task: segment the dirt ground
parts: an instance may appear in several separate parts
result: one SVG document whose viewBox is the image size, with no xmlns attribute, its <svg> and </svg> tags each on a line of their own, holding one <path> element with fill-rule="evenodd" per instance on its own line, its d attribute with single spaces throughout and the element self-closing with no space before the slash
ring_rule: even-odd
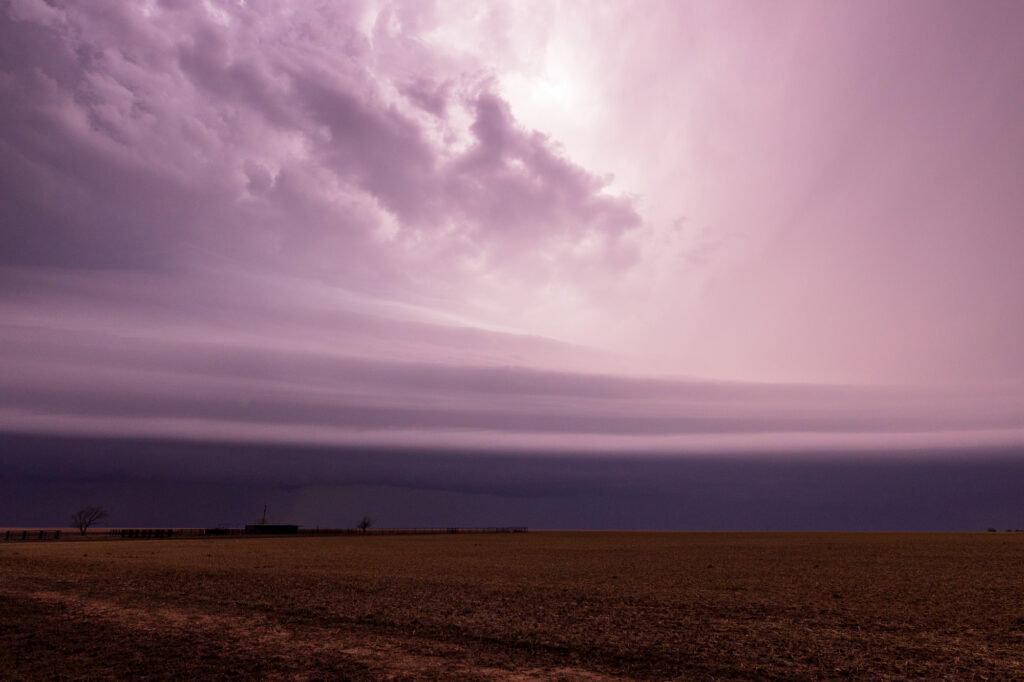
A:
<svg viewBox="0 0 1024 682">
<path fill-rule="evenodd" d="M 0 543 L 0 677 L 12 679 L 209 678 L 314 680 L 529 679 L 1024 679 L 1024 534 L 808 534 L 531 532 L 526 534 L 476 535 L 194 539 Z"/>
</svg>

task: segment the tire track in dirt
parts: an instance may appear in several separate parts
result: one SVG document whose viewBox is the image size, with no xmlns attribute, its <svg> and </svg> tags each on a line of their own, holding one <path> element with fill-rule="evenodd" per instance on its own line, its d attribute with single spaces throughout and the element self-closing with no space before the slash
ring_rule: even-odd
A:
<svg viewBox="0 0 1024 682">
<path fill-rule="evenodd" d="M 323 679 L 315 672 L 305 669 L 303 661 L 324 663 L 339 657 L 365 671 L 369 678 L 388 680 L 445 679 L 472 680 L 503 680 L 507 682 L 529 682 L 535 680 L 584 680 L 595 682 L 622 679 L 572 667 L 518 670 L 478 666 L 470 662 L 465 648 L 455 644 L 365 633 L 346 633 L 327 628 L 306 627 L 301 630 L 288 630 L 267 617 L 218 614 L 161 607 L 147 609 L 125 606 L 112 601 L 53 591 L 16 592 L 5 590 L 0 592 L 0 598 L 24 598 L 59 607 L 68 619 L 102 624 L 124 632 L 160 638 L 178 639 L 197 636 L 229 652 L 243 652 L 250 657 L 263 652 L 273 652 L 275 659 L 293 661 L 292 669 L 268 674 L 264 679 Z M 434 655 L 417 654 L 412 650 L 425 648 L 435 651 Z"/>
</svg>

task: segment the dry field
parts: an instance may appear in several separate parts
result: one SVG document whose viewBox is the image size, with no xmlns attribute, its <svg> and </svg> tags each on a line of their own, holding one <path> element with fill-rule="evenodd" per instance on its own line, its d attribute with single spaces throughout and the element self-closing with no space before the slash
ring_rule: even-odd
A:
<svg viewBox="0 0 1024 682">
<path fill-rule="evenodd" d="M 814 679 L 847 677 L 867 679 L 1024 679 L 1024 534 L 741 534 L 533 532 L 515 535 L 485 535 L 108 541 L 0 544 L 0 677 L 16 679 L 192 678 L 335 679 Z"/>
</svg>

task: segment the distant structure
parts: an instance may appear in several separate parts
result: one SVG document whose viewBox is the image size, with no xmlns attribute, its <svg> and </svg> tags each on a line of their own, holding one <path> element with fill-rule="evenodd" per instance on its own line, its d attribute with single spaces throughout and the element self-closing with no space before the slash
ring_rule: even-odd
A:
<svg viewBox="0 0 1024 682">
<path fill-rule="evenodd" d="M 275 535 L 290 534 L 297 534 L 299 529 L 299 525 L 283 524 L 272 524 L 268 523 L 267 506 L 265 503 L 262 515 L 256 524 L 246 524 L 244 531 L 245 534 L 271 534 Z"/>
<path fill-rule="evenodd" d="M 298 534 L 299 526 L 290 524 L 261 524 L 246 524 L 244 531 L 245 534 L 272 534 L 276 535 L 291 534 Z"/>
</svg>

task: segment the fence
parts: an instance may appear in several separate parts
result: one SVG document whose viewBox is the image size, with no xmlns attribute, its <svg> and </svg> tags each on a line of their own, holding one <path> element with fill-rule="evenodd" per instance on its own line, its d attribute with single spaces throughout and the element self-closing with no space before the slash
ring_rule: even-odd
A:
<svg viewBox="0 0 1024 682">
<path fill-rule="evenodd" d="M 91 529 L 84 535 L 90 539 L 102 537 L 113 539 L 149 539 L 239 537 L 256 535 L 241 528 L 117 528 L 113 529 Z M 375 529 L 371 528 L 364 530 L 353 528 L 299 528 L 297 536 L 344 536 L 348 535 L 369 536 L 468 534 L 523 533 L 528 531 L 528 527 L 476 527 L 472 528 L 452 527 L 443 528 L 407 528 Z M 3 542 L 26 541 L 52 541 L 64 539 L 82 539 L 82 534 L 65 530 L 18 529 L 4 531 Z"/>
<path fill-rule="evenodd" d="M 35 529 L 31 530 L 23 529 L 21 530 L 5 530 L 3 538 L 4 542 L 19 541 L 47 541 L 60 540 L 63 535 L 67 535 L 61 529 L 51 530 Z"/>
<path fill-rule="evenodd" d="M 484 527 L 476 528 L 446 527 L 444 528 L 421 528 L 369 529 L 365 530 L 345 528 L 341 529 L 312 529 L 302 528 L 298 531 L 300 535 L 406 535 L 429 534 L 483 534 L 506 533 L 523 533 L 528 532 L 528 527 Z"/>
</svg>

